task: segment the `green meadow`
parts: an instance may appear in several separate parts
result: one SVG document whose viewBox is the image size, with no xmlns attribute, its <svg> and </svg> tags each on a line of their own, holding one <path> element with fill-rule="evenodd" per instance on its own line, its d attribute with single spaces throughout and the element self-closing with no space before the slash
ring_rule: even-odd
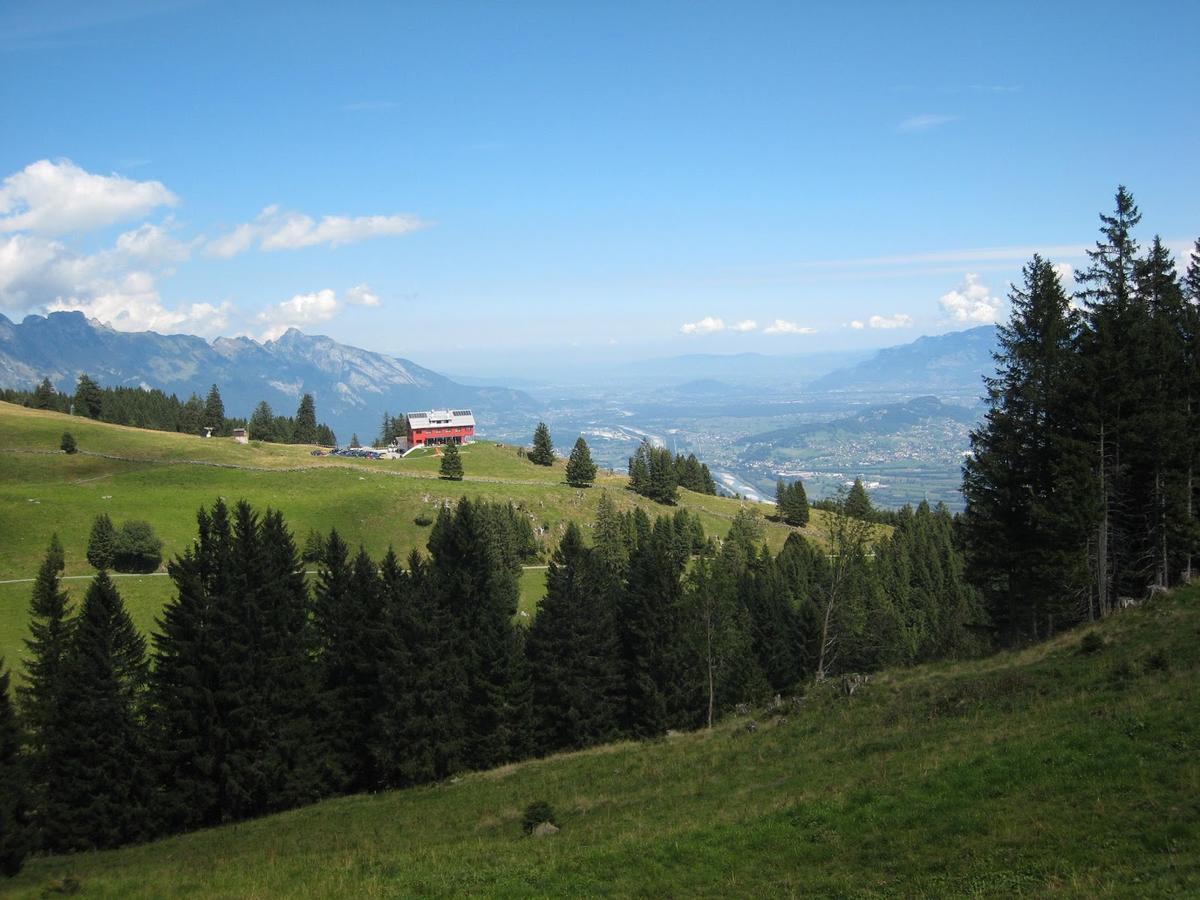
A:
<svg viewBox="0 0 1200 900">
<path fill-rule="evenodd" d="M 1200 894 L 1200 589 L 1191 588 L 1032 648 L 979 660 L 881 672 L 849 696 L 838 679 L 808 688 L 802 702 L 726 720 L 715 729 L 549 757 L 405 791 L 340 798 L 288 813 L 115 851 L 31 859 L 23 873 L 0 888 L 15 897 L 41 897 L 72 888 L 89 897 L 403 897 L 418 896 L 863 897 L 1174 897 Z M 561 833 L 538 839 L 521 833 L 524 807 L 544 799 L 554 808 Z"/>
<path fill-rule="evenodd" d="M 403 556 L 427 543 L 429 527 L 416 521 L 434 519 L 440 506 L 466 496 L 513 503 L 529 517 L 548 557 L 569 520 L 590 528 L 602 490 L 607 490 L 622 510 L 638 505 L 652 515 L 673 511 L 629 492 L 626 477 L 602 472 L 595 487 L 581 490 L 565 484 L 562 460 L 547 468 L 531 464 L 512 447 L 481 441 L 462 449 L 466 477 L 459 483 L 437 478 L 440 461 L 433 451 L 422 451 L 401 460 L 369 460 L 311 456 L 311 447 L 232 442 L 116 426 L 0 402 L 0 577 L 0 582 L 33 578 L 53 533 L 57 533 L 65 548 L 67 576 L 93 575 L 85 556 L 92 520 L 105 512 L 117 523 L 133 518 L 148 520 L 164 544 L 164 563 L 188 547 L 194 538 L 196 511 L 221 497 L 231 503 L 244 498 L 257 508 L 281 509 L 300 544 L 310 529 L 337 529 L 353 547 L 360 544 L 378 559 L 390 546 Z M 15 664 L 23 651 L 30 583 L 0 583 L 0 654 Z M 172 591 L 169 577 L 122 578 L 118 583 L 137 624 L 148 628 Z M 707 533 L 723 537 L 743 502 L 680 491 L 680 506 L 699 515 Z M 521 610 L 531 616 L 544 590 L 544 569 L 523 573 Z M 777 552 L 793 529 L 764 519 L 766 542 Z M 62 432 L 71 431 L 81 452 L 69 456 L 58 451 Z M 822 513 L 816 511 L 804 534 L 822 541 Z M 71 579 L 66 584 L 76 598 L 86 589 L 86 580 Z"/>
</svg>

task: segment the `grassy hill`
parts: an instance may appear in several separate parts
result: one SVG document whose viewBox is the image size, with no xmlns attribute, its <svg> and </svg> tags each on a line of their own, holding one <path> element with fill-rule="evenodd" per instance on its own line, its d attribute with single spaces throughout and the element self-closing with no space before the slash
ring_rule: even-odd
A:
<svg viewBox="0 0 1200 900">
<path fill-rule="evenodd" d="M 1196 896 L 1200 887 L 1200 588 L 1190 588 L 1042 645 L 977 661 L 881 673 L 849 696 L 839 680 L 811 687 L 800 705 L 728 720 L 715 730 L 560 755 L 408 791 L 343 798 L 273 817 L 111 852 L 32 860 L 23 874 L 0 889 L 28 898 L 75 880 L 86 897 L 392 896 L 443 895 L 533 896 L 989 896 L 1023 894 L 1081 897 Z M 562 832 L 549 838 L 524 837 L 519 824 L 524 807 L 540 799 L 554 806 Z"/>
<path fill-rule="evenodd" d="M 434 518 L 438 505 L 465 495 L 516 503 L 542 532 L 545 549 L 552 550 L 569 519 L 591 525 L 602 488 L 623 508 L 640 505 L 653 515 L 670 510 L 628 492 L 626 476 L 602 472 L 595 487 L 583 491 L 564 484 L 564 462 L 542 468 L 517 455 L 516 448 L 482 441 L 462 449 L 466 480 L 457 483 L 438 480 L 439 457 L 425 450 L 402 460 L 369 460 L 311 456 L 311 447 L 234 442 L 116 426 L 0 403 L 0 582 L 33 577 L 52 534 L 57 531 L 66 551 L 68 577 L 93 574 L 84 554 L 94 516 L 105 511 L 118 523 L 131 517 L 148 520 L 164 542 L 164 560 L 185 549 L 195 537 L 195 511 L 219 497 L 247 500 L 260 509 L 269 505 L 282 511 L 300 543 L 311 527 L 324 532 L 335 526 L 352 545 L 362 544 L 377 558 L 391 545 L 403 556 L 413 547 L 425 547 L 429 529 L 414 522 L 419 515 Z M 18 672 L 31 584 L 0 583 L 0 652 Z M 147 629 L 171 591 L 168 577 L 122 578 L 118 584 L 137 623 Z M 741 502 L 682 491 L 680 505 L 700 515 L 707 533 L 724 536 Z M 545 575 L 534 569 L 523 577 L 522 606 L 529 613 L 543 592 Z M 792 529 L 767 522 L 766 541 L 777 552 Z M 81 452 L 69 457 L 58 450 L 64 430 L 73 432 Z M 820 541 L 822 515 L 818 510 L 805 532 Z M 79 597 L 87 582 L 83 579 L 66 582 Z"/>
</svg>

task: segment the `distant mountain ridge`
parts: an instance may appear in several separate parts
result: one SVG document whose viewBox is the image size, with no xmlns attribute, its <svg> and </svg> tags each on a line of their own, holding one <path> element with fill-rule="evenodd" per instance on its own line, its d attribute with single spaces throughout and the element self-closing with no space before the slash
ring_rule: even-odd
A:
<svg viewBox="0 0 1200 900">
<path fill-rule="evenodd" d="M 313 393 L 320 419 L 329 423 L 344 442 L 355 432 L 364 440 L 374 437 L 385 409 L 393 414 L 436 406 L 475 408 L 482 426 L 515 413 L 532 414 L 536 404 L 526 393 L 502 387 L 465 386 L 410 361 L 341 344 L 326 336 L 308 335 L 293 328 L 275 340 L 261 343 L 246 337 L 216 339 L 211 342 L 197 336 L 118 331 L 76 312 L 58 312 L 43 316 L 28 316 L 19 324 L 0 314 L 0 387 L 29 388 L 46 376 L 61 390 L 72 391 L 79 374 L 86 373 L 103 385 L 157 388 L 185 399 L 193 391 L 203 397 L 212 383 L 219 385 L 228 415 L 248 416 L 257 402 L 265 399 L 278 414 L 292 415 L 303 393 Z"/>
<path fill-rule="evenodd" d="M 882 394 L 920 393 L 925 394 L 981 396 L 985 393 L 982 378 L 995 372 L 995 362 L 992 355 L 997 346 L 996 328 L 992 325 L 984 325 L 962 331 L 920 338 L 910 343 L 881 350 L 867 360 L 828 374 L 809 385 L 810 391 Z"/>
</svg>

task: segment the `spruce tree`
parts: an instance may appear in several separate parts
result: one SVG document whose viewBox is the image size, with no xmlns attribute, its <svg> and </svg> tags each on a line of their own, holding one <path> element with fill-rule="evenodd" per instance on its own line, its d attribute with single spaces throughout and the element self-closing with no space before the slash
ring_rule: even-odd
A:
<svg viewBox="0 0 1200 900">
<path fill-rule="evenodd" d="M 464 469 L 457 444 L 449 443 L 443 447 L 439 473 L 441 478 L 449 480 L 462 480 L 464 475 Z"/>
<path fill-rule="evenodd" d="M 845 500 L 845 513 L 852 517 L 866 520 L 870 518 L 873 512 L 873 508 L 869 496 L 861 479 L 856 477 Z"/>
<path fill-rule="evenodd" d="M 0 656 L 0 873 L 10 878 L 19 872 L 31 848 L 32 834 L 28 804 L 28 772 L 21 752 L 22 734 L 9 694 L 10 674 Z"/>
<path fill-rule="evenodd" d="M 269 404 L 265 400 L 259 402 L 252 414 L 248 424 L 248 437 L 252 440 L 256 440 L 268 442 L 279 442 L 282 436 L 277 434 L 275 416 Z M 356 440 L 351 446 L 357 446 Z"/>
<path fill-rule="evenodd" d="M 60 407 L 58 393 L 47 376 L 40 382 L 35 390 L 33 398 L 33 408 L 44 410 L 56 410 Z"/>
<path fill-rule="evenodd" d="M 614 608 L 611 595 L 603 591 L 605 584 L 595 553 L 584 545 L 579 527 L 571 522 L 549 563 L 546 593 L 525 641 L 532 685 L 538 752 L 549 752 L 556 749 L 586 747 L 609 740 L 617 733 L 621 683 Z"/>
<path fill-rule="evenodd" d="M 86 555 L 89 564 L 98 569 L 107 569 L 113 567 L 116 552 L 117 532 L 110 517 L 105 513 L 101 513 L 94 520 L 89 539 Z"/>
<path fill-rule="evenodd" d="M 75 439 L 70 432 L 64 432 L 60 441 L 60 449 L 65 453 L 69 455 L 73 455 L 79 450 Z"/>
<path fill-rule="evenodd" d="M 74 414 L 93 419 L 99 419 L 102 413 L 103 401 L 103 393 L 99 386 L 86 374 L 81 374 L 78 379 L 74 400 Z"/>
<path fill-rule="evenodd" d="M 809 522 L 809 509 L 806 492 L 801 481 L 797 479 L 794 483 L 788 484 L 781 480 L 777 482 L 776 497 L 776 507 L 778 516 L 787 524 L 802 527 Z"/>
<path fill-rule="evenodd" d="M 566 481 L 573 486 L 582 487 L 592 484 L 595 480 L 597 468 L 591 457 L 590 450 L 584 438 L 580 436 L 574 445 L 566 466 Z"/>
<path fill-rule="evenodd" d="M 312 393 L 305 393 L 302 398 L 296 414 L 293 435 L 293 441 L 298 444 L 317 444 L 317 432 L 318 424 L 316 419 L 315 402 Z"/>
<path fill-rule="evenodd" d="M 1102 617 L 1114 609 L 1117 595 L 1136 591 L 1146 578 L 1145 560 L 1138 557 L 1133 544 L 1135 525 L 1129 520 L 1141 503 L 1132 494 L 1127 480 L 1130 470 L 1129 444 L 1141 385 L 1135 369 L 1145 361 L 1143 338 L 1147 334 L 1145 309 L 1135 298 L 1138 245 L 1132 233 L 1142 217 L 1131 194 L 1122 186 L 1118 188 L 1113 215 L 1101 215 L 1101 238 L 1089 253 L 1089 266 L 1077 272 L 1074 278 L 1083 288 L 1075 295 L 1085 303 L 1088 326 L 1081 340 L 1086 382 L 1091 388 L 1085 413 L 1086 437 L 1094 448 L 1100 512 L 1092 547 L 1096 610 Z"/>
<path fill-rule="evenodd" d="M 35 823 L 40 831 L 47 817 L 47 790 L 59 781 L 61 752 L 65 745 L 62 733 L 64 727 L 63 698 L 65 690 L 64 661 L 70 645 L 73 622 L 68 595 L 60 586 L 61 552 L 52 545 L 43 561 L 34 585 L 30 607 L 30 638 L 26 639 L 25 682 L 18 691 L 28 733 L 30 752 L 30 777 L 33 790 L 33 808 L 38 810 Z"/>
<path fill-rule="evenodd" d="M 518 600 L 519 564 L 504 553 L 504 540 L 482 504 L 462 498 L 452 514 L 443 510 L 430 535 L 430 574 L 441 605 L 456 626 L 448 652 L 460 666 L 465 679 L 465 705 L 460 711 L 463 739 L 462 763 L 471 767 L 487 768 L 509 760 L 513 754 L 517 721 L 512 709 L 515 643 L 511 633 Z"/>
<path fill-rule="evenodd" d="M 212 435 L 225 435 L 225 410 L 217 384 L 213 384 L 210 389 L 205 400 L 203 416 L 201 427 L 206 427 L 212 429 Z"/>
<path fill-rule="evenodd" d="M 79 612 L 62 665 L 61 723 L 49 752 L 56 761 L 56 771 L 46 790 L 42 827 L 42 847 L 53 852 L 108 848 L 137 840 L 147 835 L 150 778 L 140 720 L 140 707 L 147 674 L 144 641 L 126 611 L 122 599 L 107 572 L 101 571 L 92 581 Z"/>
<path fill-rule="evenodd" d="M 554 463 L 553 444 L 548 426 L 543 422 L 539 422 L 534 432 L 532 449 L 528 455 L 529 460 L 537 465 L 550 466 Z"/>
<path fill-rule="evenodd" d="M 1092 462 L 1079 411 L 1087 402 L 1075 347 L 1079 324 L 1052 264 L 1036 254 L 1024 270 L 1024 284 L 1010 291 L 1011 315 L 1008 324 L 998 329 L 997 375 L 987 381 L 989 409 L 984 422 L 971 436 L 972 452 L 964 467 L 963 491 L 967 506 L 963 520 L 968 566 L 1001 635 L 1009 640 L 1046 631 L 1053 616 L 1064 626 L 1086 611 L 1089 592 L 1088 541 L 1099 515 Z"/>
</svg>

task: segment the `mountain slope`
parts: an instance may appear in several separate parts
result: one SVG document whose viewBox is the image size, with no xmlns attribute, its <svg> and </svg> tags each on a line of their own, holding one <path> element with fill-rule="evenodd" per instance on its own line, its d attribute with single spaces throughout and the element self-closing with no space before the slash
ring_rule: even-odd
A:
<svg viewBox="0 0 1200 900">
<path fill-rule="evenodd" d="M 412 790 L 344 798 L 264 819 L 115 851 L 34 860 L 6 887 L 14 896 L 35 897 L 75 879 L 85 895 L 103 897 L 221 896 L 812 896 L 827 897 L 1052 895 L 1058 897 L 1195 896 L 1200 890 L 1199 720 L 1194 711 L 1200 680 L 1200 590 L 1191 588 L 1042 645 L 977 661 L 883 672 L 848 697 L 839 679 L 809 687 L 801 705 L 730 720 L 713 730 L 550 757 Z M 540 799 L 554 806 L 562 832 L 546 839 L 522 836 L 523 808 Z M 1084 654 L 1086 631 L 1099 637 Z"/>
<path fill-rule="evenodd" d="M 985 325 L 963 331 L 935 336 L 922 337 L 908 344 L 883 349 L 867 360 L 824 376 L 808 386 L 815 392 L 845 392 L 878 394 L 931 393 L 976 396 L 983 396 L 982 377 L 995 371 L 992 354 L 996 347 L 995 326 Z"/>
<path fill-rule="evenodd" d="M 61 390 L 71 391 L 79 374 L 85 372 L 104 385 L 156 387 L 184 398 L 193 391 L 203 396 L 212 383 L 219 384 L 228 414 L 248 416 L 257 402 L 266 399 L 278 414 L 293 414 L 303 392 L 314 393 L 320 418 L 332 425 L 344 441 L 355 431 L 364 439 L 376 434 L 382 413 L 433 407 L 473 407 L 483 428 L 499 416 L 532 412 L 535 403 L 526 394 L 505 388 L 467 386 L 406 360 L 343 345 L 325 336 L 308 336 L 293 328 L 274 341 L 260 343 L 248 338 L 220 338 L 210 343 L 196 336 L 119 331 L 86 319 L 81 312 L 65 312 L 26 317 L 19 325 L 0 315 L 0 387 L 26 388 L 46 376 Z"/>
</svg>

